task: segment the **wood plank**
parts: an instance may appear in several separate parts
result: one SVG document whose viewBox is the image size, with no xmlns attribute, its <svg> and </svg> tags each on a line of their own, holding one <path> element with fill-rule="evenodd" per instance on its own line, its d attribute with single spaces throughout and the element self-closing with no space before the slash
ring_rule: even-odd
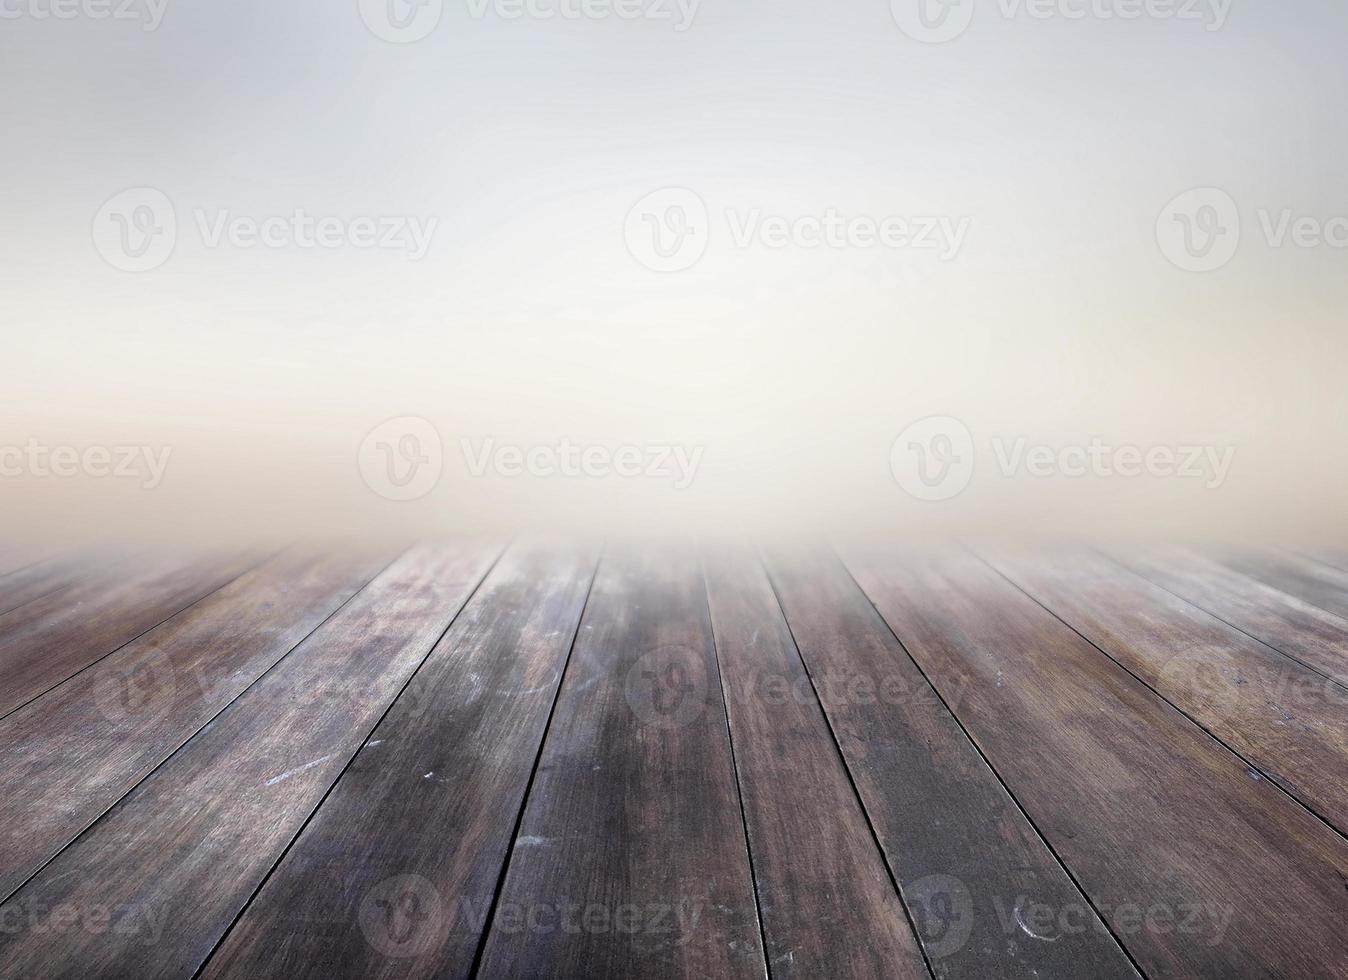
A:
<svg viewBox="0 0 1348 980">
<path fill-rule="evenodd" d="M 1110 549 L 1110 555 L 1140 575 L 1342 685 L 1348 685 L 1348 620 L 1240 573 L 1188 549 L 1169 547 L 1125 550 Z M 1342 702 L 1348 708 L 1348 689 Z"/>
<path fill-rule="evenodd" d="M 1348 690 L 1098 554 L 1072 549 L 1042 557 L 998 556 L 993 563 L 1010 578 L 1133 674 L 1341 831 L 1348 829 Z"/>
<path fill-rule="evenodd" d="M 762 566 L 752 554 L 719 550 L 705 564 L 714 638 L 726 699 L 770 968 L 773 978 L 928 978 L 929 974 L 905 910 L 843 764 L 826 719 Z"/>
<path fill-rule="evenodd" d="M 588 549 L 517 545 L 500 561 L 390 712 L 209 963 L 203 978 L 284 975 L 291 978 L 464 977 L 469 976 L 593 575 L 596 556 Z"/>
<path fill-rule="evenodd" d="M 426 655 L 489 567 L 496 548 L 426 544 L 402 556 L 38 874 L 0 909 L 0 918 L 19 927 L 0 941 L 0 976 L 185 978 L 198 969 Z M 112 926 L 101 929 L 70 927 L 60 916 L 73 907 L 81 924 L 90 915 L 110 916 Z"/>
<path fill-rule="evenodd" d="M 800 652 L 815 682 L 854 781 L 892 867 L 933 969 L 942 979 L 1136 977 L 1136 973 L 1056 859 L 859 588 L 833 554 L 769 552 L 768 569 Z M 1014 921 L 1020 911 L 1035 904 L 1076 910 L 1087 929 L 1046 942 Z M 947 686 L 942 693 L 958 705 L 961 689 Z"/>
<path fill-rule="evenodd" d="M 6 746 L 0 771 L 0 900 L 8 896 L 54 854 L 64 847 L 290 650 L 383 567 L 392 555 L 330 555 L 312 548 L 294 548 L 251 571 L 1 721 L 0 745 Z"/>
<path fill-rule="evenodd" d="M 1316 979 L 1348 974 L 1348 939 L 1343 928 L 1348 910 L 1348 843 L 1268 782 L 1252 776 L 1246 765 L 974 555 L 850 556 L 857 578 L 939 689 L 962 693 L 958 710 L 964 724 L 1149 977 Z"/>
<path fill-rule="evenodd" d="M 477 975 L 483 978 L 556 977 L 616 978 L 764 977 L 765 970 L 745 838 L 701 574 L 693 558 L 677 552 L 608 554 L 601 564 L 543 750 Z"/>
<path fill-rule="evenodd" d="M 88 555 L 80 555 L 66 558 L 56 558 L 35 562 L 0 577 L 0 618 L 31 602 L 69 587 L 82 579 L 94 577 L 98 559 Z M 104 563 L 117 560 L 104 555 L 102 559 Z"/>
<path fill-rule="evenodd" d="M 1348 573 L 1310 558 L 1284 551 L 1240 549 L 1227 547 L 1209 549 L 1213 558 L 1230 568 L 1341 617 L 1348 618 Z"/>
<path fill-rule="evenodd" d="M 0 617 L 0 718 L 6 715 L 234 579 L 264 559 L 259 552 L 217 555 L 185 561 L 182 557 L 147 556 L 137 559 L 132 568 L 113 567 L 108 575 L 101 575 L 24 605 Z"/>
</svg>

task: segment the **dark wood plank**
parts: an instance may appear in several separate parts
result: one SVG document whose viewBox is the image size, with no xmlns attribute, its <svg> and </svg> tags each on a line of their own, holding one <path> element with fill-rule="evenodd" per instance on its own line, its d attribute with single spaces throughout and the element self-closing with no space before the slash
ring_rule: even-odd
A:
<svg viewBox="0 0 1348 980">
<path fill-rule="evenodd" d="M 24 605 L 0 617 L 0 718 L 6 715 L 242 574 L 266 556 L 255 552 L 185 561 L 181 558 L 148 556 L 137 559 L 132 568 L 119 568 Z"/>
<path fill-rule="evenodd" d="M 1190 549 L 1169 547 L 1126 550 L 1110 549 L 1110 554 L 1135 572 L 1285 654 L 1344 685 L 1348 685 L 1348 620 L 1233 570 Z M 1348 709 L 1348 690 L 1343 691 L 1342 704 Z"/>
<path fill-rule="evenodd" d="M 0 899 L 7 897 L 30 875 L 81 832 L 298 643 L 384 566 L 392 555 L 330 556 L 310 548 L 295 548 L 250 571 L 0 722 L 0 746 L 5 746 L 0 777 Z"/>
<path fill-rule="evenodd" d="M 1348 843 L 1246 765 L 974 555 L 848 557 L 861 583 L 938 688 L 961 693 L 958 710 L 962 722 L 1149 976 L 1172 978 L 1316 978 L 1347 975 Z M 1055 934 L 1054 909 L 1041 920 Z"/>
<path fill-rule="evenodd" d="M 1223 547 L 1209 549 L 1211 556 L 1226 566 L 1338 616 L 1348 619 L 1348 573 L 1310 558 L 1290 552 Z"/>
<path fill-rule="evenodd" d="M 1341 831 L 1348 830 L 1348 690 L 1097 553 L 1071 549 L 1041 557 L 1001 555 L 993 560 L 997 567 L 1086 638 Z"/>
<path fill-rule="evenodd" d="M 925 978 L 930 977 L 904 908 L 852 786 L 822 710 L 763 569 L 752 553 L 718 550 L 705 563 L 712 624 L 727 706 L 770 968 L 773 978 Z"/>
<path fill-rule="evenodd" d="M 934 971 L 942 978 L 1023 978 L 1136 977 L 1135 971 L 1058 862 L 859 588 L 832 553 L 769 553 L 768 568 L 797 645 L 814 681 L 860 795 L 887 855 Z M 1033 905 L 1075 909 L 1086 928 L 1076 935 L 1059 935 L 1049 943 L 1014 921 L 1018 913 Z M 945 687 L 943 694 L 957 705 L 962 694 L 958 687 Z"/>
<path fill-rule="evenodd" d="M 600 567 L 531 790 L 478 974 L 485 978 L 556 977 L 616 978 L 763 978 L 765 970 L 745 838 L 712 642 L 703 581 L 695 560 L 683 554 L 627 552 L 606 556 Z"/>
<path fill-rule="evenodd" d="M 594 570 L 594 553 L 586 549 L 517 545 L 500 561 L 376 731 L 205 969 L 204 978 L 283 976 L 293 978 L 468 977 L 476 954 Z"/>
<path fill-rule="evenodd" d="M 22 888 L 0 911 L 0 917 L 19 928 L 0 938 L 0 976 L 186 978 L 201 965 L 486 572 L 497 549 L 474 546 L 423 545 L 402 556 Z M 73 908 L 83 917 L 110 912 L 114 926 L 100 930 L 65 926 L 61 910 Z"/>
</svg>

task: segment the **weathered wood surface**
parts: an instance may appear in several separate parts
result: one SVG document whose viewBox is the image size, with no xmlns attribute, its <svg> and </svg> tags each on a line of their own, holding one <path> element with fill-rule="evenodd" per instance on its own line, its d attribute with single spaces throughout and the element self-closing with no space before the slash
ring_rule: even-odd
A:
<svg viewBox="0 0 1348 980">
<path fill-rule="evenodd" d="M 594 570 L 594 555 L 582 548 L 516 546 L 503 557 L 356 758 L 335 789 L 208 964 L 204 978 L 283 976 L 363 980 L 390 977 L 468 977 L 476 955 Z"/>
<path fill-rule="evenodd" d="M 480 581 L 494 558 L 496 548 L 427 544 L 403 555 L 282 661 L 0 907 L 0 917 L 20 927 L 0 938 L 0 976 L 185 978 L 199 968 Z M 100 930 L 83 927 L 92 918 L 109 916 L 116 926 Z M 75 925 L 63 919 L 74 908 Z"/>
<path fill-rule="evenodd" d="M 862 799 L 900 885 L 934 971 L 940 978 L 1023 978 L 1136 977 L 1135 971 L 1057 860 L 946 708 L 961 712 L 969 678 L 946 678 L 941 700 L 835 556 L 819 553 L 769 555 L 768 567 L 793 634 L 816 685 Z M 1047 939 L 1016 921 L 1023 908 L 1037 905 L 1072 910 L 1085 929 Z"/>
<path fill-rule="evenodd" d="M 938 689 L 960 693 L 960 720 L 1149 977 L 1307 979 L 1348 975 L 1348 843 L 1152 692 L 974 555 L 945 553 L 937 555 L 849 555 L 849 566 Z M 1050 940 L 1079 923 L 1059 906 L 1027 910 L 1027 927 Z"/>
</svg>

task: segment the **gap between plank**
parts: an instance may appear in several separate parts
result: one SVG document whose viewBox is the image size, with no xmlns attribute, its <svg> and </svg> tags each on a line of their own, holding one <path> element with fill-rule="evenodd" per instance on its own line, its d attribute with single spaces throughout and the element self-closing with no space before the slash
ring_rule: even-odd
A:
<svg viewBox="0 0 1348 980">
<path fill-rule="evenodd" d="M 534 762 L 527 780 L 506 853 L 488 909 L 482 934 L 479 939 L 468 974 L 470 978 L 477 977 L 493 926 L 494 919 L 527 808 L 535 779 L 549 735 L 555 712 L 578 640 L 585 615 L 604 555 L 605 548 L 601 545 L 600 552 L 595 561 L 572 636 L 536 752 Z"/>
<path fill-rule="evenodd" d="M 1149 683 L 1103 649 L 986 559 L 970 549 L 970 554 L 1049 614 L 1152 693 L 1164 703 L 1178 713 L 1183 719 L 1196 727 L 1223 749 L 1239 760 L 1250 770 L 1258 773 L 1261 778 L 1287 797 L 1293 804 L 1305 810 L 1341 838 L 1348 839 L 1347 835 L 1309 805 L 1296 797 L 1262 768 L 1229 745 L 1200 722 L 1185 712 Z"/>
<path fill-rule="evenodd" d="M 270 667 L 222 707 L 164 758 L 93 819 L 77 834 L 53 853 L 6 896 L 0 897 L 0 906 L 9 901 L 63 853 L 91 831 L 117 805 L 174 758 L 198 735 L 225 711 L 277 668 L 301 645 L 352 601 L 405 552 L 400 552 L 346 599 Z"/>
<path fill-rule="evenodd" d="M 870 596 L 856 579 L 847 563 L 834 551 L 834 555 L 849 578 L 860 592 L 928 685 L 1005 792 L 1095 914 L 1139 976 L 1145 980 L 1148 976 L 1122 941 L 1107 918 L 1102 914 L 1086 890 L 1071 871 L 1067 864 L 1028 813 L 965 726 L 906 646 Z"/>
<path fill-rule="evenodd" d="M 371 737 L 404 693 L 443 639 L 475 596 L 487 578 L 511 545 L 507 544 L 499 550 L 443 630 L 429 646 L 426 653 L 372 726 L 359 741 L 358 745 L 339 773 L 287 843 L 271 866 L 262 876 L 250 896 L 192 974 L 192 980 L 199 977 L 253 903 L 267 882 L 296 844 L 323 805 L 335 790 Z M 380 574 L 410 550 L 410 546 L 393 559 Z M 367 582 L 348 602 L 361 593 L 371 583 Z"/>
</svg>

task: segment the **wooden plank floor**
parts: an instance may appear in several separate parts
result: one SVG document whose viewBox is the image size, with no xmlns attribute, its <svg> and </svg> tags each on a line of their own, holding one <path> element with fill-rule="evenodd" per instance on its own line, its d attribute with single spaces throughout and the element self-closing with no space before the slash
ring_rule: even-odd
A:
<svg viewBox="0 0 1348 980">
<path fill-rule="evenodd" d="M 208 556 L 139 551 L 0 550 L 0 823 L 0 980 L 36 978 L 724 978 L 1348 978 L 1348 576 L 1334 556 L 1240 548 L 859 549 L 738 542 L 704 548 L 447 539 L 386 551 L 306 546 Z"/>
</svg>

